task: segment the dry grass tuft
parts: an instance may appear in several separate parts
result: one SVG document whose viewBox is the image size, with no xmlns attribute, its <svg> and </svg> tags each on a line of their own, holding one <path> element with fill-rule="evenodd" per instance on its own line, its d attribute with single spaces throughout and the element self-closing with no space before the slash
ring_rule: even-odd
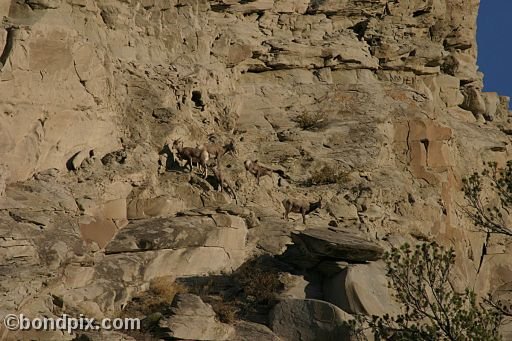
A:
<svg viewBox="0 0 512 341">
<path fill-rule="evenodd" d="M 149 289 L 151 293 L 155 296 L 160 298 L 164 301 L 171 302 L 177 293 L 182 293 L 187 290 L 185 287 L 175 281 L 175 279 L 170 276 L 163 277 L 158 277 L 151 280 Z"/>
<path fill-rule="evenodd" d="M 317 129 L 323 127 L 327 124 L 327 114 L 322 112 L 313 113 L 309 113 L 305 112 L 297 116 L 294 120 L 302 130 L 312 130 Z"/>
<path fill-rule="evenodd" d="M 271 265 L 265 265 L 260 261 L 256 259 L 247 262 L 232 274 L 217 276 L 201 279 L 187 280 L 187 286 L 190 292 L 201 297 L 205 303 L 210 304 L 222 322 L 231 323 L 237 319 L 243 319 L 251 315 L 256 314 L 267 313 L 276 301 L 278 294 L 284 289 L 284 285 L 280 278 L 280 270 Z"/>
<path fill-rule="evenodd" d="M 334 167 L 327 165 L 325 165 L 320 168 L 312 173 L 310 178 L 306 182 L 306 186 L 321 185 L 343 183 L 348 181 L 348 173 L 343 171 L 338 167 Z"/>
<path fill-rule="evenodd" d="M 238 313 L 240 310 L 236 301 L 224 301 L 221 299 L 217 300 L 208 300 L 208 302 L 212 307 L 212 308 L 216 313 L 220 321 L 224 323 L 232 323 L 237 320 Z"/>
<path fill-rule="evenodd" d="M 283 283 L 280 281 L 278 272 L 272 270 L 268 270 L 256 267 L 252 268 L 247 266 L 243 268 L 236 274 L 235 279 L 243 290 L 245 297 L 251 299 L 258 303 L 262 303 L 269 304 L 276 298 L 276 294 L 283 289 Z"/>
<path fill-rule="evenodd" d="M 149 290 L 133 298 L 122 312 L 122 316 L 127 317 L 142 317 L 164 310 L 169 307 L 176 294 L 188 292 L 188 289 L 182 284 L 175 282 L 174 278 L 170 276 L 166 276 L 164 277 L 158 277 L 151 280 L 150 283 Z"/>
<path fill-rule="evenodd" d="M 136 317 L 140 318 L 157 316 L 156 320 L 145 327 L 147 331 L 158 330 L 158 316 L 165 316 L 170 313 L 170 305 L 176 294 L 187 292 L 200 296 L 205 303 L 210 304 L 221 322 L 231 324 L 238 319 L 243 319 L 253 315 L 265 316 L 275 303 L 278 295 L 285 287 L 280 277 L 280 271 L 274 264 L 265 264 L 259 260 L 255 259 L 245 263 L 241 268 L 231 274 L 192 278 L 182 278 L 177 282 L 171 277 L 160 277 L 152 280 L 147 291 L 132 299 L 122 312 L 120 317 Z"/>
</svg>

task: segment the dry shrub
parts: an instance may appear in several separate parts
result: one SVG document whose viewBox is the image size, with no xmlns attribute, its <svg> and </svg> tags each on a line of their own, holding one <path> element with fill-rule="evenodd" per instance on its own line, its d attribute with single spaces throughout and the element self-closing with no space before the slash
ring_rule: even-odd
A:
<svg viewBox="0 0 512 341">
<path fill-rule="evenodd" d="M 188 292 L 201 297 L 202 298 L 217 293 L 216 282 L 213 278 L 197 278 L 193 280 L 185 280 L 184 284 L 188 288 Z"/>
<path fill-rule="evenodd" d="M 236 273 L 236 280 L 242 289 L 246 299 L 253 299 L 258 303 L 263 303 L 267 304 L 272 302 L 276 298 L 276 294 L 283 289 L 283 284 L 279 278 L 279 274 L 277 271 L 264 269 L 257 267 L 246 266 Z"/>
<path fill-rule="evenodd" d="M 173 277 L 169 276 L 165 276 L 163 277 L 157 277 L 151 280 L 149 289 L 153 295 L 160 298 L 164 301 L 171 302 L 176 294 L 184 292 L 185 288 L 180 284 L 176 282 Z"/>
<path fill-rule="evenodd" d="M 327 124 L 327 114 L 322 112 L 313 113 L 309 113 L 305 112 L 297 116 L 294 120 L 302 130 L 311 130 L 321 128 Z"/>
<path fill-rule="evenodd" d="M 329 165 L 325 165 L 313 172 L 312 173 L 310 178 L 306 182 L 306 186 L 321 185 L 343 183 L 348 180 L 348 173 L 343 171 L 338 167 L 333 167 Z"/>
<path fill-rule="evenodd" d="M 231 323 L 235 321 L 239 312 L 238 303 L 235 297 L 227 297 L 223 291 L 223 289 L 226 285 L 226 283 L 221 283 L 228 281 L 232 283 L 227 275 L 227 277 L 219 276 L 220 277 L 214 276 L 210 278 L 197 278 L 193 280 L 185 280 L 186 285 L 190 293 L 200 296 L 204 303 L 210 304 L 221 322 L 227 323 Z"/>
<path fill-rule="evenodd" d="M 219 276 L 214 276 L 207 278 L 186 279 L 185 281 L 190 293 L 200 296 L 204 302 L 210 304 L 221 321 L 225 323 L 231 323 L 237 319 L 241 318 L 243 319 L 250 315 L 263 313 L 264 316 L 276 301 L 277 294 L 284 289 L 284 285 L 280 279 L 279 271 L 275 266 L 264 264 L 259 260 L 255 259 L 247 262 L 240 268 L 233 273 Z"/>
<path fill-rule="evenodd" d="M 210 300 L 206 301 L 212 306 L 212 308 L 216 313 L 220 321 L 224 323 L 233 323 L 237 319 L 237 315 L 240 310 L 236 301 L 224 301 L 222 299 L 218 300 Z"/>
<path fill-rule="evenodd" d="M 156 312 L 160 312 L 169 307 L 176 294 L 188 292 L 188 289 L 180 283 L 175 282 L 174 277 L 168 276 L 154 278 L 150 282 L 149 290 L 140 294 L 131 300 L 121 314 L 127 317 L 141 317 L 149 315 Z"/>
</svg>

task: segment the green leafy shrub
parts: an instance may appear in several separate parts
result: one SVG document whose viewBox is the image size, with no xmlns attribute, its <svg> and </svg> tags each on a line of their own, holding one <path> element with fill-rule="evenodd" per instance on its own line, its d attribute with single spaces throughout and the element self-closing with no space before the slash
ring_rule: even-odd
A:
<svg viewBox="0 0 512 341">
<path fill-rule="evenodd" d="M 355 337 L 360 340 L 365 340 L 364 333 L 365 329 L 371 330 L 377 339 L 394 340 L 458 340 L 488 341 L 501 340 L 499 333 L 499 327 L 502 321 L 503 313 L 493 305 L 489 304 L 484 300 L 479 300 L 473 291 L 467 288 L 462 294 L 455 291 L 449 281 L 449 277 L 455 261 L 455 254 L 453 249 L 446 250 L 435 243 L 426 243 L 412 248 L 406 244 L 399 248 L 393 248 L 390 252 L 385 254 L 385 260 L 390 286 L 397 300 L 402 305 L 402 313 L 396 316 L 385 315 L 368 317 L 361 315 L 349 323 Z"/>
<path fill-rule="evenodd" d="M 485 232 L 512 236 L 512 228 L 508 225 L 502 212 L 509 212 L 512 205 L 512 161 L 509 161 L 504 169 L 498 169 L 496 162 L 489 162 L 481 173 L 474 173 L 470 176 L 463 179 L 463 189 L 465 197 L 469 204 L 469 208 L 465 211 L 479 229 Z M 490 189 L 490 198 L 498 199 L 499 205 L 497 206 L 489 205 L 490 200 L 485 200 L 483 193 L 483 189 L 485 185 L 489 185 Z"/>
</svg>

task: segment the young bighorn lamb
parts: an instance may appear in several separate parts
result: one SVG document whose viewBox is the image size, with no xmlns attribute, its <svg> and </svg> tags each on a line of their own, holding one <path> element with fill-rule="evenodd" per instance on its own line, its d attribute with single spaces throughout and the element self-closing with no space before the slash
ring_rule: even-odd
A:
<svg viewBox="0 0 512 341">
<path fill-rule="evenodd" d="M 320 200 L 315 202 L 309 202 L 305 200 L 292 198 L 283 199 L 282 203 L 285 209 L 285 212 L 283 218 L 288 221 L 288 215 L 290 212 L 295 213 L 302 213 L 303 224 L 305 224 L 306 220 L 305 216 L 310 213 L 317 209 L 322 207 L 322 197 L 320 197 Z"/>
<path fill-rule="evenodd" d="M 199 148 L 204 148 L 209 154 L 210 157 L 216 160 L 218 160 L 224 155 L 228 153 L 231 153 L 232 155 L 236 154 L 236 150 L 235 145 L 233 140 L 232 140 L 227 144 L 223 145 L 216 143 L 209 143 L 205 144 Z"/>
<path fill-rule="evenodd" d="M 173 142 L 173 148 L 176 149 L 178 158 L 182 160 L 186 160 L 185 169 L 189 164 L 191 172 L 193 168 L 193 162 L 196 162 L 199 166 L 200 171 L 202 166 L 204 170 L 204 175 L 206 179 L 208 172 L 207 165 L 209 158 L 208 152 L 204 149 L 189 147 L 184 147 L 183 142 L 179 139 Z"/>
<path fill-rule="evenodd" d="M 219 185 L 218 190 L 222 192 L 224 188 L 225 190 L 226 188 L 227 193 L 231 195 L 232 195 L 235 200 L 235 203 L 238 204 L 238 200 L 235 192 L 231 183 L 225 176 L 217 164 L 212 167 L 212 171 L 217 180 Z"/>
</svg>

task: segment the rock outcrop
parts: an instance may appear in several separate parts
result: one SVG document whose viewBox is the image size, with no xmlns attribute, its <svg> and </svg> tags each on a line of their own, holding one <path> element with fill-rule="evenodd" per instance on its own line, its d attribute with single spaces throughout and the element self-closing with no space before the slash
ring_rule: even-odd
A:
<svg viewBox="0 0 512 341">
<path fill-rule="evenodd" d="M 472 229 L 470 219 L 459 209 L 465 205 L 460 180 L 489 160 L 504 164 L 510 157 L 509 98 L 483 91 L 483 76 L 476 65 L 476 22 L 479 0 L 388 1 L 306 0 L 209 1 L 205 0 L 14 0 L 1 2 L 0 61 L 0 257 L 2 261 L 0 316 L 21 311 L 28 316 L 54 316 L 64 311 L 98 317 L 118 315 L 137 294 L 147 289 L 148 281 L 159 276 L 209 276 L 232 271 L 251 256 L 282 255 L 300 270 L 305 282 L 318 275 L 323 283 L 313 296 L 304 283 L 303 301 L 283 301 L 275 312 L 273 335 L 265 326 L 237 323 L 223 329 L 235 339 L 250 330 L 266 339 L 298 337 L 289 323 L 296 315 L 304 322 L 304 333 L 338 333 L 344 312 L 380 313 L 394 305 L 385 290 L 383 270 L 378 260 L 386 248 L 407 241 L 434 240 L 457 250 L 456 285 L 470 284 L 479 292 L 510 291 L 506 285 L 512 273 L 505 262 L 512 250 L 498 238 L 487 240 L 485 235 Z M 217 189 L 214 177 L 203 178 L 182 168 L 169 148 L 178 137 L 190 148 L 211 141 L 236 141 L 237 154 L 224 156 L 219 164 L 237 193 L 238 203 Z M 284 222 L 281 201 L 286 197 L 318 198 L 321 194 L 328 205 L 308 216 L 306 227 L 299 221 Z M 246 177 L 243 161 L 257 160 L 278 172 L 256 184 L 253 178 Z M 29 336 L 1 330 L 7 340 Z M 52 340 L 69 339 L 69 335 L 51 335 Z M 308 300 L 311 296 L 332 302 Z M 484 250 L 498 250 L 490 256 Z"/>
<path fill-rule="evenodd" d="M 271 328 L 278 336 L 285 340 L 324 340 L 328 341 L 341 340 L 350 340 L 350 336 L 345 322 L 349 321 L 352 317 L 337 307 L 329 303 L 323 301 L 310 299 L 303 300 L 299 299 L 287 299 L 280 302 L 276 305 L 271 313 Z"/>
<path fill-rule="evenodd" d="M 387 313 L 391 315 L 400 313 L 400 308 L 394 300 L 388 286 L 388 282 L 382 262 L 373 262 L 369 264 L 363 264 L 351 265 L 331 276 L 324 279 L 323 286 L 324 299 L 329 302 L 337 306 L 346 312 L 352 314 L 383 315 Z"/>
<path fill-rule="evenodd" d="M 207 340 L 230 340 L 234 332 L 234 328 L 226 324 L 219 322 L 216 318 L 216 314 L 210 306 L 201 301 L 200 297 L 190 294 L 177 294 L 171 306 L 172 316 L 159 322 L 161 328 L 168 331 L 167 333 L 169 337 L 180 339 Z"/>
<path fill-rule="evenodd" d="M 292 234 L 292 239 L 299 248 L 309 253 L 309 257 L 320 260 L 324 258 L 347 261 L 356 262 L 372 261 L 377 260 L 382 256 L 383 250 L 379 245 L 368 241 L 349 230 L 343 229 L 325 228 L 323 229 L 308 229 L 304 231 L 298 232 Z"/>
</svg>

